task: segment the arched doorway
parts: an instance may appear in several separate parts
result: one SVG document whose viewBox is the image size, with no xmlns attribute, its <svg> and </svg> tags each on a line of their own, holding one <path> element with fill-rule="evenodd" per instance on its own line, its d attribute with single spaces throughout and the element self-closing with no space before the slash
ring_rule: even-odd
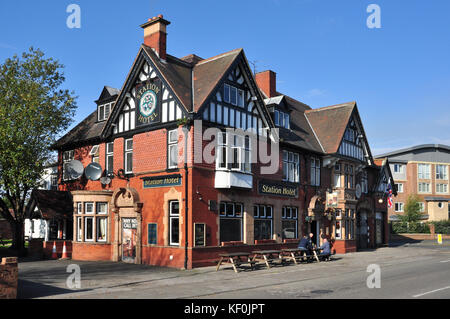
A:
<svg viewBox="0 0 450 319">
<path fill-rule="evenodd" d="M 307 230 L 308 232 L 307 237 L 311 232 L 313 235 L 313 241 L 316 245 L 320 246 L 321 242 L 321 237 L 323 233 L 323 222 L 322 220 L 324 215 L 325 207 L 325 200 L 321 196 L 315 195 L 317 196 L 312 197 L 308 209 L 308 215 L 307 219 L 308 225 Z"/>
<path fill-rule="evenodd" d="M 111 202 L 111 210 L 114 214 L 114 230 L 113 253 L 113 260 L 131 263 L 140 264 L 142 259 L 141 253 L 142 249 L 142 208 L 143 204 L 140 202 L 138 192 L 132 188 L 121 188 L 116 190 L 113 194 Z"/>
<path fill-rule="evenodd" d="M 358 249 L 365 249 L 369 248 L 370 244 L 370 220 L 373 211 L 372 206 L 369 201 L 365 200 L 357 204 L 356 225 L 356 243 Z"/>
</svg>

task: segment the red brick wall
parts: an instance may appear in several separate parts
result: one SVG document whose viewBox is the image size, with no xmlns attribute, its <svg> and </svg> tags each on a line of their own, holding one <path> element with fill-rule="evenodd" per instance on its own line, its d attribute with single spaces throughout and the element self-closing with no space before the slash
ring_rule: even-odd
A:
<svg viewBox="0 0 450 319">
<path fill-rule="evenodd" d="M 18 275 L 18 271 L 17 258 L 13 257 L 14 258 L 3 258 L 0 267 L 0 299 L 16 299 L 17 295 Z"/>
<path fill-rule="evenodd" d="M 73 249 L 72 260 L 87 261 L 108 261 L 112 260 L 112 245 L 106 244 L 91 244 L 79 243 L 73 242 Z"/>
<path fill-rule="evenodd" d="M 332 251 L 333 253 L 342 254 L 353 252 L 355 252 L 357 251 L 356 242 L 355 240 L 335 240 L 333 244 Z"/>
</svg>

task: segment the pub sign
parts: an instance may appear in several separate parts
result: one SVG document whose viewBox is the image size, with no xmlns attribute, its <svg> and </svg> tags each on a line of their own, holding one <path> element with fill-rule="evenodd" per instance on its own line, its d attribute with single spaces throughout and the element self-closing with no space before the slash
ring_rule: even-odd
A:
<svg viewBox="0 0 450 319">
<path fill-rule="evenodd" d="M 136 87 L 136 103 L 137 107 L 136 118 L 136 127 L 143 126 L 154 124 L 161 122 L 161 98 L 162 85 L 160 80 L 156 78 L 156 79 L 149 80 L 140 84 Z"/>
</svg>

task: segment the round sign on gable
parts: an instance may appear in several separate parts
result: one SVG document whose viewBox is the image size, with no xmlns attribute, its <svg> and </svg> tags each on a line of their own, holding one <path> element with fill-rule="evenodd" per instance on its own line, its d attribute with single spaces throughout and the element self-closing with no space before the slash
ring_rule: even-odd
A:
<svg viewBox="0 0 450 319">
<path fill-rule="evenodd" d="M 139 102 L 139 110 L 142 116 L 144 117 L 148 117 L 152 115 L 155 112 L 157 104 L 157 97 L 156 93 L 152 90 L 147 90 L 142 96 Z"/>
</svg>

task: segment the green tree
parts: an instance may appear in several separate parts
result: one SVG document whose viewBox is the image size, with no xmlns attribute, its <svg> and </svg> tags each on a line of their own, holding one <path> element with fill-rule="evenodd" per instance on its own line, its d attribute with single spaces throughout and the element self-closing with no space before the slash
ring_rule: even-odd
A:
<svg viewBox="0 0 450 319">
<path fill-rule="evenodd" d="M 24 248 L 24 223 L 27 200 L 33 188 L 38 187 L 45 165 L 51 157 L 51 152 L 49 148 L 55 141 L 58 134 L 68 128 L 75 113 L 76 105 L 74 93 L 62 88 L 65 78 L 62 70 L 64 66 L 52 58 L 45 58 L 42 50 L 30 48 L 28 52 L 24 52 L 21 57 L 15 55 L 0 65 L 0 214 L 10 223 L 13 233 L 13 248 L 22 252 Z M 13 213 L 8 210 L 10 206 Z"/>
<path fill-rule="evenodd" d="M 411 223 L 417 223 L 420 219 L 422 215 L 421 212 L 420 199 L 417 194 L 411 194 L 410 196 L 409 194 L 407 201 L 405 205 L 405 209 L 404 214 L 399 216 L 402 222 Z"/>
</svg>

